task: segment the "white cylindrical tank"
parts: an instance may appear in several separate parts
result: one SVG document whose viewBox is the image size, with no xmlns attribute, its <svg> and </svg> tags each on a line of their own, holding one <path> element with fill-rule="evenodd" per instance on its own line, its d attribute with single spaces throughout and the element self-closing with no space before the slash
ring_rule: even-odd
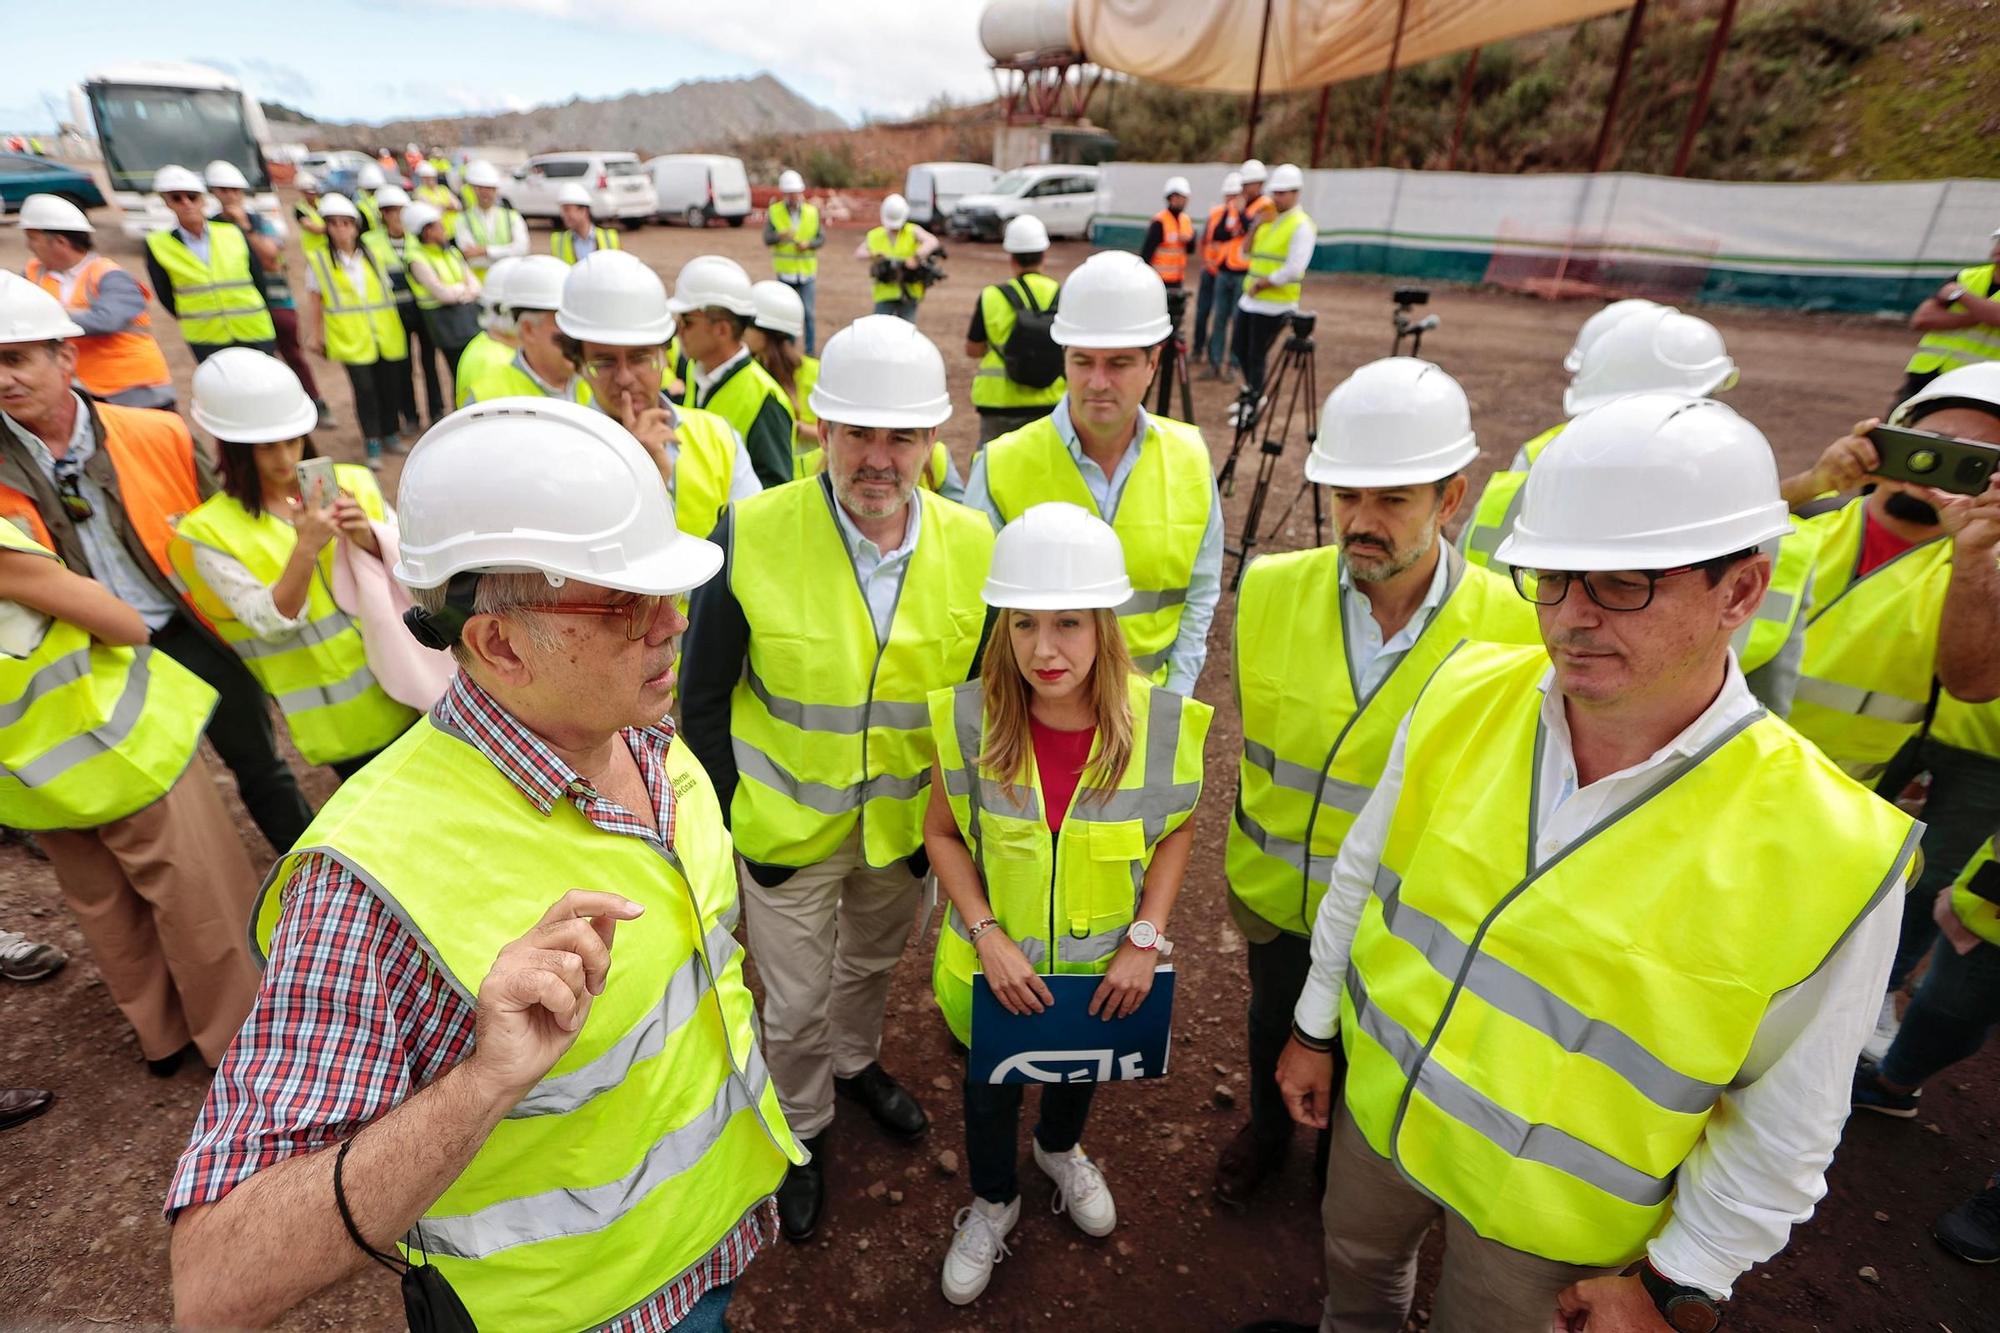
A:
<svg viewBox="0 0 2000 1333">
<path fill-rule="evenodd" d="M 996 64 L 1057 51 L 1079 49 L 1072 25 L 1073 0 L 993 0 L 982 13 L 979 28 L 981 44 Z"/>
</svg>

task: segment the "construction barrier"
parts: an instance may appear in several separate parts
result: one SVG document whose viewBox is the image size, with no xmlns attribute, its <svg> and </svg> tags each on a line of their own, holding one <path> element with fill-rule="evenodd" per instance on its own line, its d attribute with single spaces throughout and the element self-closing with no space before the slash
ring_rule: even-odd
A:
<svg viewBox="0 0 2000 1333">
<path fill-rule="evenodd" d="M 2000 181 L 1958 179 L 1920 182 L 1787 184 L 1705 181 L 1627 173 L 1510 175 L 1371 169 L 1307 171 L 1303 202 L 1319 229 L 1313 269 L 1497 285 L 1554 296 L 1642 295 L 1673 302 L 1709 302 L 1845 312 L 1905 314 L 1960 268 L 1985 261 L 2000 214 Z M 1160 201 L 1160 183 L 1171 174 L 1188 175 L 1194 191 L 1189 210 L 1200 220 L 1217 199 L 1229 164 L 1106 163 L 1101 169 L 1100 199 L 1091 237 L 1099 245 L 1136 249 Z"/>
</svg>

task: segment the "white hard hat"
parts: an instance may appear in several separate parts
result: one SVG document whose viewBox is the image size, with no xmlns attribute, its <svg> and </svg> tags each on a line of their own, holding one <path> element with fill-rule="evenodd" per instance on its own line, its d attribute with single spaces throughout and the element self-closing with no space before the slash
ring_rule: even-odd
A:
<svg viewBox="0 0 2000 1333">
<path fill-rule="evenodd" d="M 275 356 L 246 347 L 230 347 L 211 355 L 196 368 L 193 378 L 192 421 L 221 442 L 250 445 L 292 440 L 308 434 L 318 422 L 318 411 L 293 370 Z"/>
<path fill-rule="evenodd" d="M 828 341 L 822 354 L 819 377 L 809 397 L 809 406 L 820 420 L 864 428 L 910 429 L 940 426 L 952 413 L 943 359 L 936 346 L 911 323 L 891 315 L 867 315 L 853 322 Z"/>
<path fill-rule="evenodd" d="M 1108 523 L 1075 504 L 1057 501 L 1033 504 L 1004 526 L 994 542 L 989 573 L 980 593 L 988 606 L 1012 610 L 1055 610 L 1114 609 L 1128 602 L 1133 595 L 1120 538 Z"/>
<path fill-rule="evenodd" d="M 1103 251 L 1093 255 L 1069 275 L 1063 285 L 1060 304 L 1050 330 L 1051 339 L 1062 347 L 1104 348 L 1152 347 L 1171 334 L 1165 285 L 1155 270 L 1131 251 Z"/>
<path fill-rule="evenodd" d="M 1022 214 L 1010 220 L 1005 229 L 1003 240 L 1003 250 L 1010 255 L 1043 253 L 1050 248 L 1050 239 L 1045 225 L 1040 218 L 1031 214 Z"/>
<path fill-rule="evenodd" d="M 507 297 L 512 273 L 525 259 L 520 256 L 505 256 L 493 262 L 482 279 L 482 285 L 477 297 L 478 304 L 491 310 L 497 310 L 507 304 Z"/>
<path fill-rule="evenodd" d="M 1344 487 L 1381 488 L 1420 485 L 1451 477 L 1479 455 L 1467 398 L 1459 382 L 1435 364 L 1413 357 L 1395 356 L 1364 364 L 1333 389 L 1322 408 L 1318 434 L 1306 459 L 1305 474 L 1311 482 Z"/>
<path fill-rule="evenodd" d="M 205 193 L 206 188 L 200 176 L 187 168 L 177 165 L 166 165 L 156 171 L 153 182 L 153 191 L 162 195 L 173 192 Z"/>
<path fill-rule="evenodd" d="M 15 273 L 0 270 L 0 344 L 32 343 L 84 336 L 84 330 L 75 324 L 58 299 L 39 285 Z"/>
<path fill-rule="evenodd" d="M 1185 176 L 1176 175 L 1168 178 L 1163 188 L 1163 195 L 1168 196 L 1176 194 L 1186 196 L 1192 193 L 1188 180 Z"/>
<path fill-rule="evenodd" d="M 781 172 L 778 181 L 778 189 L 783 194 L 798 194 L 804 191 L 804 183 L 802 177 L 797 171 L 788 169 Z"/>
<path fill-rule="evenodd" d="M 438 175 L 438 170 L 429 160 L 420 160 L 414 169 L 414 174 L 419 177 L 429 177 L 435 179 Z"/>
<path fill-rule="evenodd" d="M 421 438 L 406 460 L 397 495 L 400 557 L 393 574 L 409 588 L 436 588 L 463 572 L 531 571 L 642 595 L 683 594 L 715 575 L 723 560 L 722 548 L 678 530 L 666 490 L 650 455 L 618 421 L 589 407 L 555 399 L 512 397 L 476 403 L 447 416 Z"/>
<path fill-rule="evenodd" d="M 318 193 L 321 188 L 321 183 L 318 177 L 310 170 L 300 169 L 295 174 L 294 181 L 295 187 L 302 193 Z"/>
<path fill-rule="evenodd" d="M 1572 417 L 1632 393 L 1667 392 L 1703 397 L 1734 386 L 1738 370 L 1727 353 L 1720 333 L 1707 321 L 1664 306 L 1656 310 L 1636 312 L 1617 322 L 1586 350 L 1579 369 L 1564 394 L 1564 411 Z"/>
<path fill-rule="evenodd" d="M 520 258 L 507 276 L 505 305 L 511 310 L 535 310 L 556 311 L 561 307 L 567 281 L 573 267 L 552 255 L 534 255 Z"/>
<path fill-rule="evenodd" d="M 322 219 L 340 217 L 352 219 L 359 222 L 360 216 L 355 204 L 343 194 L 331 193 L 324 196 L 319 205 L 318 210 Z"/>
<path fill-rule="evenodd" d="M 410 197 L 400 186 L 386 185 L 374 193 L 374 199 L 379 208 L 404 207 L 411 203 Z"/>
<path fill-rule="evenodd" d="M 472 162 L 464 171 L 465 183 L 474 187 L 485 188 L 498 188 L 501 183 L 500 173 L 491 163 L 481 160 Z"/>
<path fill-rule="evenodd" d="M 803 338 L 805 322 L 804 305 L 799 293 L 789 284 L 773 280 L 764 280 L 753 284 L 752 291 L 756 312 L 753 322 L 760 328 L 797 338 Z"/>
<path fill-rule="evenodd" d="M 1267 184 L 1267 193 L 1298 190 L 1303 187 L 1303 173 L 1295 164 L 1286 163 L 1278 166 L 1271 171 Z"/>
<path fill-rule="evenodd" d="M 563 282 L 556 323 L 560 330 L 576 340 L 616 346 L 661 346 L 674 335 L 675 324 L 663 282 L 649 266 L 628 251 L 595 251 L 569 270 Z M 518 277 L 510 277 L 510 295 Z"/>
<path fill-rule="evenodd" d="M 1252 158 L 1245 160 L 1239 170 L 1239 174 L 1244 182 L 1264 182 L 1268 173 L 1264 164 L 1259 160 Z"/>
<path fill-rule="evenodd" d="M 247 179 L 239 168 L 226 160 L 217 159 L 208 163 L 204 170 L 205 183 L 212 190 L 218 188 L 231 188 L 245 190 L 250 188 Z"/>
<path fill-rule="evenodd" d="M 357 173 L 357 186 L 362 189 L 373 190 L 385 187 L 386 179 L 380 167 L 372 162 L 361 167 Z"/>
<path fill-rule="evenodd" d="M 1571 571 L 1664 569 L 1693 564 L 1751 549 L 1792 531 L 1771 447 L 1756 427 L 1720 401 L 1677 393 L 1645 393 L 1621 398 L 1572 420 L 1538 458 L 1523 490 L 1520 516 L 1494 558 L 1511 566 Z"/>
<path fill-rule="evenodd" d="M 880 210 L 880 221 L 883 226 L 889 228 L 901 228 L 909 219 L 909 205 L 904 196 L 898 193 L 891 193 L 883 199 Z"/>
<path fill-rule="evenodd" d="M 1244 179 L 1239 172 L 1232 171 L 1225 175 L 1222 185 L 1222 195 L 1226 197 L 1233 196 L 1241 192 Z"/>
<path fill-rule="evenodd" d="M 2000 361 L 1980 361 L 1943 372 L 1901 403 L 1891 415 L 1891 425 L 1907 426 L 1932 412 L 1951 407 L 1967 407 L 2000 417 Z"/>
<path fill-rule="evenodd" d="M 90 233 L 95 229 L 80 208 L 68 200 L 54 194 L 38 193 L 28 196 L 22 203 L 18 216 L 20 227 L 31 230 Z"/>
<path fill-rule="evenodd" d="M 406 152 L 416 153 L 420 151 L 420 146 L 417 142 L 411 141 L 406 143 Z"/>
<path fill-rule="evenodd" d="M 720 307 L 747 319 L 756 316 L 756 305 L 749 275 L 738 262 L 719 255 L 698 255 L 684 264 L 675 280 L 669 308 L 677 314 L 713 307 Z"/>
<path fill-rule="evenodd" d="M 588 208 L 592 206 L 592 198 L 588 190 L 582 185 L 575 182 L 568 182 L 559 189 L 557 199 L 559 206 L 579 205 Z"/>
<path fill-rule="evenodd" d="M 1588 317 L 1579 330 L 1572 347 L 1563 360 L 1564 369 L 1573 376 L 1581 369 L 1583 355 L 1594 343 L 1626 317 L 1641 311 L 1664 308 L 1660 304 L 1644 298 L 1628 298 L 1612 302 Z"/>
<path fill-rule="evenodd" d="M 413 202 L 404 208 L 402 221 L 407 232 L 420 238 L 424 230 L 430 225 L 442 221 L 442 215 L 438 209 L 431 205 L 420 202 Z"/>
</svg>

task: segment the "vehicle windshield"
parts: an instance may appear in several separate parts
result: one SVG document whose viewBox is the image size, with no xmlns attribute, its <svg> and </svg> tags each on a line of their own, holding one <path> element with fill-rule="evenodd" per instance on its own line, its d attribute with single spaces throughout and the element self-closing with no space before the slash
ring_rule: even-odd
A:
<svg viewBox="0 0 2000 1333">
<path fill-rule="evenodd" d="M 254 191 L 271 188 L 264 160 L 247 123 L 241 95 L 231 91 L 92 83 L 87 90 L 107 170 L 115 190 L 149 191 L 154 173 L 165 165 L 178 164 L 199 172 L 218 158 L 241 168 Z"/>
<path fill-rule="evenodd" d="M 613 177 L 626 176 L 643 176 L 645 172 L 642 164 L 635 160 L 620 160 L 614 159 L 606 162 L 606 174 Z"/>
<path fill-rule="evenodd" d="M 1030 176 L 1025 171 L 1017 170 L 1006 173 L 985 190 L 980 192 L 1003 196 L 1015 196 L 1024 193 L 1032 182 Z"/>
</svg>

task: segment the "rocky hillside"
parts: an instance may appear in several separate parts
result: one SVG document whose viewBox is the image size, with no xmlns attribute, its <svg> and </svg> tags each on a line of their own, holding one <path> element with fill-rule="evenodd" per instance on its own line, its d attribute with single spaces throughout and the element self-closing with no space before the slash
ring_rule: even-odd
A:
<svg viewBox="0 0 2000 1333">
<path fill-rule="evenodd" d="M 528 153 L 583 147 L 630 149 L 643 155 L 724 147 L 743 139 L 772 133 L 842 129 L 845 122 L 836 114 L 809 101 L 768 73 L 745 79 L 688 81 L 664 90 L 599 100 L 579 99 L 522 112 L 393 121 L 381 124 L 315 124 L 303 127 L 300 135 L 315 147 L 360 148 L 411 141 L 449 146 L 467 144 L 509 146 Z"/>
</svg>

